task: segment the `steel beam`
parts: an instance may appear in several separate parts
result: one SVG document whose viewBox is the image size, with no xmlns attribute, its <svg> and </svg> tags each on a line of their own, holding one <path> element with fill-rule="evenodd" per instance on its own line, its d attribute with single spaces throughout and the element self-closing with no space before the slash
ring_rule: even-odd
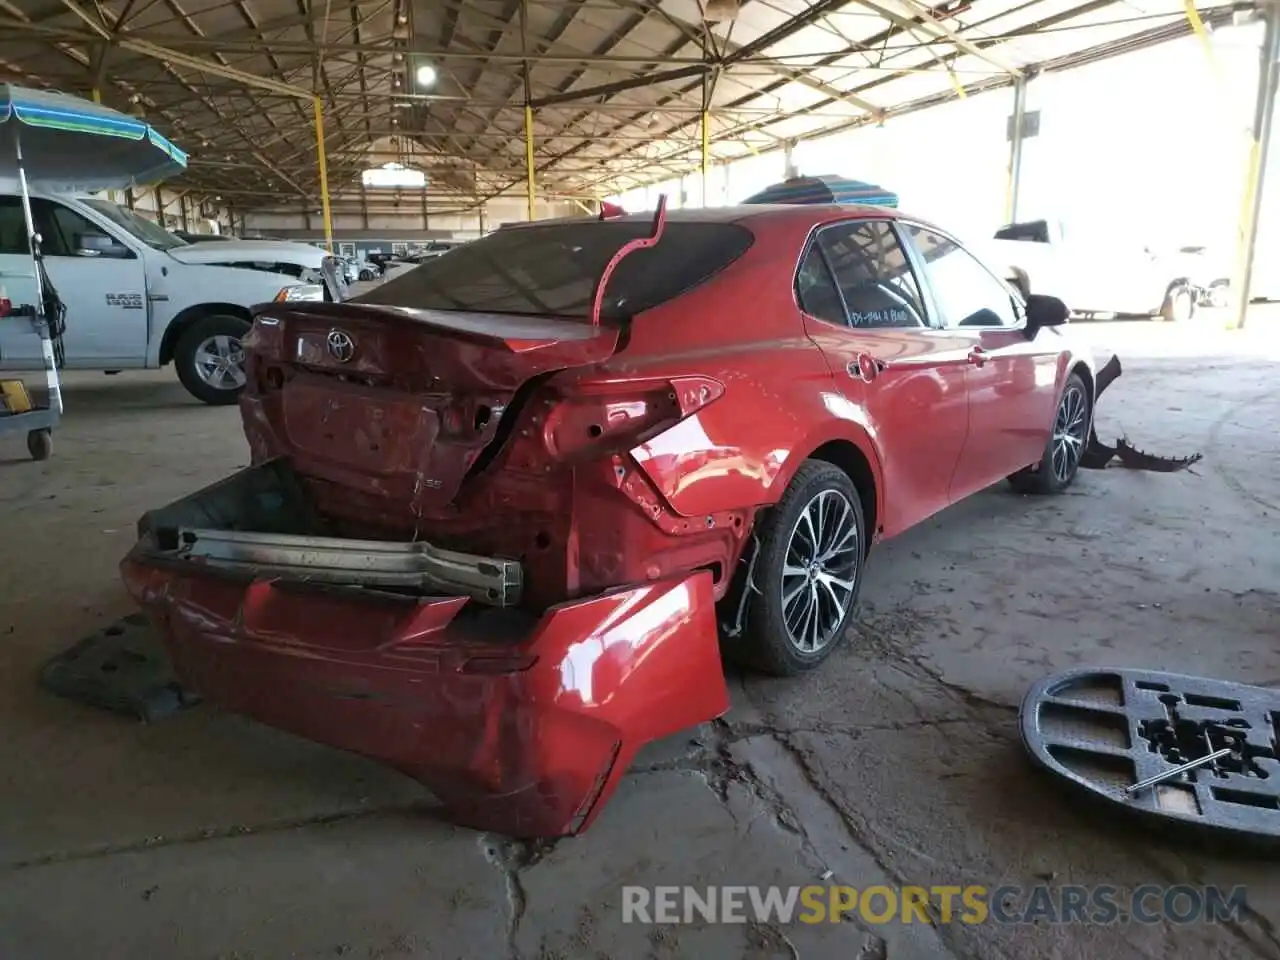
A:
<svg viewBox="0 0 1280 960">
<path fill-rule="evenodd" d="M 1026 108 L 1027 82 L 1026 76 L 1018 76 L 1013 85 L 1014 95 L 1007 176 L 1007 185 L 1004 221 L 1008 224 L 1016 222 L 1020 188 Z"/>
<path fill-rule="evenodd" d="M 1255 250 L 1277 91 L 1277 84 L 1280 79 L 1280 0 L 1267 0 L 1264 7 L 1265 29 L 1260 54 L 1260 65 L 1248 154 L 1242 213 L 1238 229 L 1237 262 L 1230 289 L 1232 306 L 1231 328 L 1240 329 L 1244 327 L 1249 303 Z"/>
<path fill-rule="evenodd" d="M 331 254 L 334 252 L 333 241 L 333 228 L 328 179 L 322 102 L 320 96 L 313 96 L 313 105 L 317 157 L 319 173 L 323 221 L 327 251 Z"/>
</svg>

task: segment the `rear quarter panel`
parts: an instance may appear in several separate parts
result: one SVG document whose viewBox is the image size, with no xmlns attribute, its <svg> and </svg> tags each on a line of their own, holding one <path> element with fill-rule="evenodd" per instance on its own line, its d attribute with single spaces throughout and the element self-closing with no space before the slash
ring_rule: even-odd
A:
<svg viewBox="0 0 1280 960">
<path fill-rule="evenodd" d="M 695 291 L 635 318 L 628 345 L 592 377 L 663 377 L 694 374 L 711 377 L 724 385 L 724 395 L 687 419 L 629 452 L 674 511 L 688 517 L 775 503 L 800 464 L 819 446 L 833 440 L 847 440 L 862 449 L 875 470 L 878 462 L 858 408 L 848 403 L 836 387 L 829 365 L 807 334 L 793 294 L 794 269 L 811 224 L 802 222 L 764 234 L 740 260 Z"/>
</svg>

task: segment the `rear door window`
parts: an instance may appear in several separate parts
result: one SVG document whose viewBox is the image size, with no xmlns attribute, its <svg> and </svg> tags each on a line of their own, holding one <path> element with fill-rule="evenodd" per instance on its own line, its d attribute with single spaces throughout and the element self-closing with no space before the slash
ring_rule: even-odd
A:
<svg viewBox="0 0 1280 960">
<path fill-rule="evenodd" d="M 797 276 L 797 295 L 801 308 L 809 315 L 836 325 L 847 326 L 848 319 L 843 300 L 818 245 L 813 242 L 802 261 Z"/>
<path fill-rule="evenodd" d="M 816 242 L 834 274 L 848 310 L 848 325 L 855 328 L 917 327 L 925 325 L 925 313 L 919 287 L 907 257 L 890 222 L 886 220 L 870 220 L 836 224 L 819 231 Z"/>
<path fill-rule="evenodd" d="M 647 219 L 630 221 L 581 221 L 499 230 L 479 240 L 453 248 L 447 257 L 435 258 L 359 297 L 355 301 L 423 309 L 590 318 L 596 284 L 614 255 L 629 241 L 649 235 L 653 224 Z M 611 277 L 601 311 L 604 319 L 626 318 L 670 300 L 702 283 L 740 257 L 754 240 L 747 228 L 731 223 L 668 222 L 657 246 L 636 251 L 624 258 Z"/>
</svg>

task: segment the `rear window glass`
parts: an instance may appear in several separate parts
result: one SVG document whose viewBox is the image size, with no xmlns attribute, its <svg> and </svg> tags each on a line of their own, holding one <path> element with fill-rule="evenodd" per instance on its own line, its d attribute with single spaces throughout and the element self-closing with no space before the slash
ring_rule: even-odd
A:
<svg viewBox="0 0 1280 960">
<path fill-rule="evenodd" d="M 651 221 L 583 221 L 501 230 L 455 249 L 446 256 L 429 261 L 358 297 L 354 301 L 422 309 L 542 315 L 589 318 L 595 286 L 613 255 L 628 241 L 650 235 Z M 754 236 L 742 225 L 722 223 L 668 222 L 657 246 L 633 252 L 621 262 L 609 282 L 602 308 L 603 319 L 616 319 L 636 314 L 687 292 L 736 260 L 750 247 Z"/>
</svg>

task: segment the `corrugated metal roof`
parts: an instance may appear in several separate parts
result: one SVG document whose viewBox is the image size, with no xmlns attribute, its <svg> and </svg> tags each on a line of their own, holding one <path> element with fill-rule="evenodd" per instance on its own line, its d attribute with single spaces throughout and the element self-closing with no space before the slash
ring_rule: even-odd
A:
<svg viewBox="0 0 1280 960">
<path fill-rule="evenodd" d="M 531 102 L 539 191 L 548 196 L 597 197 L 690 170 L 700 160 L 701 112 L 706 98 L 713 159 L 731 159 L 830 129 L 869 123 L 1011 81 L 1021 72 L 1056 68 L 1189 32 L 1183 0 L 948 0 L 928 6 L 923 0 L 740 0 L 732 20 L 707 24 L 698 0 L 327 0 L 0 0 L 0 78 L 88 94 L 96 87 L 109 105 L 140 113 L 193 155 L 190 170 L 178 187 L 226 197 L 242 209 L 316 204 L 318 180 L 310 95 L 318 92 L 324 105 L 330 180 L 335 192 L 359 199 L 358 171 L 389 159 L 422 167 L 431 179 L 425 204 L 433 210 L 523 191 L 525 182 L 524 107 Z M 420 192 L 378 193 L 379 204 L 422 205 Z M 423 63 L 435 67 L 438 79 L 430 89 L 419 89 L 414 72 Z M 1230 6 L 1201 9 L 1209 23 L 1229 20 Z"/>
</svg>

